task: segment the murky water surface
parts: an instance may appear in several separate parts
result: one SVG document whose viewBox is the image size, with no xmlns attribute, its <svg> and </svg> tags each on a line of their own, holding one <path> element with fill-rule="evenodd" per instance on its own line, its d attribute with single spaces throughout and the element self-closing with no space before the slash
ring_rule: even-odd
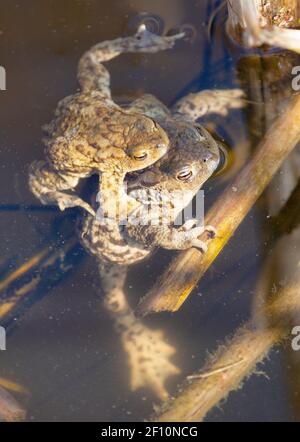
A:
<svg viewBox="0 0 300 442">
<path fill-rule="evenodd" d="M 0 262 L 3 266 L 9 258 L 12 270 L 43 248 L 47 238 L 56 236 L 52 223 L 67 216 L 53 211 L 7 210 L 6 205 L 31 204 L 40 205 L 27 188 L 27 168 L 32 161 L 43 157 L 41 125 L 50 120 L 57 101 L 77 90 L 76 65 L 81 54 L 94 43 L 130 33 L 135 25 L 137 15 L 147 12 L 160 18 L 153 21 L 153 25 L 168 30 L 187 23 L 192 30 L 193 42 L 180 42 L 174 50 L 154 55 L 125 55 L 109 63 L 114 95 L 121 101 L 149 91 L 168 104 L 188 92 L 209 88 L 226 88 L 238 85 L 241 72 L 236 67 L 239 62 L 239 51 L 227 41 L 222 32 L 222 18 L 218 18 L 211 31 L 212 44 L 207 41 L 207 17 L 219 2 L 199 0 L 64 0 L 15 2 L 10 0 L 1 0 L 0 35 L 0 63 L 7 71 L 7 91 L 0 93 L 1 146 L 0 200 L 2 207 L 0 221 Z M 71 273 L 58 284 L 48 284 L 30 308 L 26 308 L 16 321 L 11 320 L 6 352 L 0 352 L 0 376 L 20 383 L 30 391 L 30 398 L 25 399 L 29 421 L 81 420 L 86 421 L 141 421 L 150 415 L 157 400 L 151 391 L 144 389 L 131 393 L 126 358 L 111 320 L 101 303 L 101 287 L 93 257 L 82 256 Z M 152 316 L 144 321 L 150 328 L 163 330 L 169 343 L 178 349 L 172 360 L 181 370 L 181 374 L 171 378 L 167 385 L 170 392 L 175 393 L 177 384 L 187 375 L 201 367 L 207 355 L 249 317 L 256 280 L 265 252 L 263 227 L 265 216 L 258 208 L 249 215 L 232 240 L 178 313 Z M 287 365 L 281 350 L 276 348 L 262 368 L 270 380 L 263 376 L 252 376 L 240 391 L 231 394 L 226 403 L 209 414 L 209 421 L 251 420 L 272 421 L 295 419 L 289 402 Z M 229 170 L 208 182 L 206 186 L 206 205 L 207 209 L 225 185 L 232 168 L 237 167 L 245 154 L 242 147 L 234 148 L 238 141 L 241 147 L 248 136 L 247 114 L 237 110 L 225 125 L 220 117 L 212 120 L 213 127 L 229 146 L 233 146 Z M 173 255 L 162 251 L 155 254 L 152 259 L 131 269 L 127 284 L 128 297 L 133 307 L 152 284 Z M 68 234 L 75 232 L 73 215 L 67 214 Z"/>
</svg>

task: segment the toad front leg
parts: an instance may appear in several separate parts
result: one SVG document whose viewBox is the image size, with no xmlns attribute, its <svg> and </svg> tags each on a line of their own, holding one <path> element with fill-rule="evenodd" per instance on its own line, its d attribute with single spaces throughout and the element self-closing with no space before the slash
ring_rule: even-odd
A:
<svg viewBox="0 0 300 442">
<path fill-rule="evenodd" d="M 184 116 L 189 118 L 190 120 L 195 121 L 204 116 L 211 114 L 217 114 L 226 117 L 231 109 L 237 109 L 245 107 L 246 103 L 244 92 L 239 89 L 233 89 L 231 90 L 206 90 L 189 94 L 178 101 L 173 107 L 172 112 L 174 116 Z"/>
<path fill-rule="evenodd" d="M 95 212 L 90 205 L 77 196 L 66 193 L 65 190 L 72 190 L 78 185 L 79 178 L 66 173 L 67 174 L 58 174 L 53 170 L 49 166 L 46 161 L 35 161 L 30 165 L 29 180 L 29 186 L 34 195 L 44 204 L 56 203 L 62 211 L 66 208 L 80 206 L 92 215 L 95 216 Z"/>
</svg>

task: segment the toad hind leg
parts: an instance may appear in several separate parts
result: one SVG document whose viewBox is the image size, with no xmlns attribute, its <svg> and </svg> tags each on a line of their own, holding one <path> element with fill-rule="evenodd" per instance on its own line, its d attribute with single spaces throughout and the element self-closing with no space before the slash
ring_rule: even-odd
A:
<svg viewBox="0 0 300 442">
<path fill-rule="evenodd" d="M 141 25 L 134 36 L 120 38 L 110 41 L 105 41 L 95 45 L 83 55 L 79 63 L 78 70 L 78 79 L 83 90 L 97 90 L 103 93 L 104 98 L 111 100 L 110 79 L 110 75 L 108 71 L 101 63 L 111 60 L 122 53 L 136 53 L 140 52 L 147 53 L 153 53 L 172 48 L 176 40 L 184 37 L 184 33 L 166 37 L 153 34 L 147 30 L 145 26 Z"/>
<path fill-rule="evenodd" d="M 172 112 L 175 115 L 188 117 L 190 120 L 195 121 L 204 116 L 211 114 L 217 114 L 226 117 L 231 109 L 237 109 L 245 107 L 246 103 L 244 92 L 240 89 L 234 89 L 230 90 L 206 90 L 189 94 L 178 101 L 173 107 Z"/>
<path fill-rule="evenodd" d="M 124 184 L 125 174 L 119 174 L 115 173 L 113 176 L 107 173 L 103 173 L 99 178 L 99 191 L 96 198 L 98 205 L 97 213 L 96 214 L 98 221 L 122 225 L 123 223 L 127 221 L 129 214 L 139 205 L 137 201 L 126 193 L 124 189 Z"/>
<path fill-rule="evenodd" d="M 127 355 L 130 371 L 130 381 L 131 389 L 134 391 L 140 388 L 150 388 L 161 400 L 168 399 L 168 393 L 165 387 L 165 382 L 169 377 L 180 373 L 179 369 L 168 360 L 175 352 L 175 348 L 168 344 L 165 340 L 161 331 L 150 329 L 139 320 L 135 316 L 127 301 L 124 291 L 124 286 L 127 273 L 127 267 L 115 265 L 110 263 L 105 265 L 101 264 L 99 268 L 101 276 L 102 284 L 105 294 L 105 306 L 111 315 L 115 323 L 116 329 L 120 335 L 123 347 Z"/>
<path fill-rule="evenodd" d="M 130 238 L 145 245 L 146 248 L 160 247 L 171 250 L 186 250 L 196 246 L 202 253 L 207 253 L 207 246 L 205 242 L 200 239 L 201 235 L 206 231 L 212 239 L 216 234 L 216 230 L 210 226 L 195 226 L 197 221 L 190 220 L 182 226 L 178 228 L 172 225 L 163 224 L 157 225 L 127 224 L 125 230 L 126 235 Z"/>
</svg>

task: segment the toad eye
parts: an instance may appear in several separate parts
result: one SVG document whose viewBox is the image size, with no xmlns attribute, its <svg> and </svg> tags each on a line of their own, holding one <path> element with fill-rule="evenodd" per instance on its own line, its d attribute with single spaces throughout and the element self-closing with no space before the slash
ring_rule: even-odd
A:
<svg viewBox="0 0 300 442">
<path fill-rule="evenodd" d="M 147 146 L 140 145 L 138 146 L 133 146 L 128 149 L 127 152 L 126 152 L 129 157 L 137 161 L 143 161 L 147 159 L 148 157 L 148 150 Z"/>
<path fill-rule="evenodd" d="M 189 168 L 185 168 L 183 169 L 177 173 L 176 178 L 177 180 L 186 182 L 187 181 L 191 180 L 191 179 L 193 176 L 193 171 Z"/>
<path fill-rule="evenodd" d="M 139 152 L 137 152 L 133 154 L 133 158 L 138 161 L 142 161 L 146 159 L 148 156 L 147 152 L 143 151 Z"/>
</svg>

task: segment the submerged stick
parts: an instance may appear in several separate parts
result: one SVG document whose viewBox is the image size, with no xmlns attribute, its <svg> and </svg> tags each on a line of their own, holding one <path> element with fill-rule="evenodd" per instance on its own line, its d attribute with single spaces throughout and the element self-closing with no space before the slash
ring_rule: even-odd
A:
<svg viewBox="0 0 300 442">
<path fill-rule="evenodd" d="M 26 416 L 26 412 L 12 396 L 12 395 L 0 386 L 0 421 L 13 422 L 18 422 L 24 420 Z"/>
<path fill-rule="evenodd" d="M 300 94 L 292 98 L 288 106 L 271 127 L 257 148 L 252 158 L 235 179 L 225 190 L 210 210 L 205 221 L 205 225 L 213 225 L 218 232 L 215 239 L 205 239 L 209 249 L 203 256 L 200 251 L 193 249 L 183 252 L 174 260 L 151 290 L 141 302 L 137 310 L 137 314 L 144 315 L 152 312 L 169 311 L 177 311 L 190 294 L 206 271 L 218 256 L 239 226 L 289 154 L 294 148 L 300 139 Z"/>
<path fill-rule="evenodd" d="M 239 388 L 241 382 L 252 373 L 258 363 L 267 355 L 271 348 L 289 335 L 290 331 L 287 320 L 292 311 L 300 311 L 299 281 L 281 290 L 273 301 L 262 312 L 264 318 L 270 322 L 266 328 L 258 327 L 255 319 L 239 329 L 231 340 L 217 350 L 215 354 L 210 358 L 201 372 L 192 376 L 193 381 L 189 383 L 177 397 L 165 404 L 160 414 L 152 419 L 155 421 L 164 422 L 194 422 L 203 420 L 209 411 L 231 392 Z"/>
<path fill-rule="evenodd" d="M 12 422 L 16 422 L 25 420 L 26 414 L 25 410 L 16 400 L 9 391 L 16 393 L 29 395 L 28 390 L 21 385 L 1 377 L 0 380 L 0 421 Z"/>
<path fill-rule="evenodd" d="M 60 282 L 62 278 L 69 274 L 85 255 L 75 236 L 70 236 L 65 240 L 64 244 L 59 244 L 55 242 L 50 243 L 30 258 L 24 263 L 0 281 L 0 318 L 1 324 L 8 328 L 12 325 L 16 325 L 15 319 L 28 307 L 35 301 L 46 295 L 49 290 Z M 10 320 L 14 317 L 14 321 Z"/>
<path fill-rule="evenodd" d="M 25 309 L 35 301 L 46 295 L 48 291 L 64 277 L 69 274 L 82 258 L 84 254 L 75 236 L 69 236 L 63 244 L 53 241 L 49 242 L 43 249 L 38 252 L 15 270 L 10 273 L 0 281 L 0 317 L 1 325 L 5 326 L 7 332 L 10 332 L 13 326 L 17 324 L 16 318 L 18 318 Z M 26 413 L 22 407 L 7 390 L 21 394 L 28 393 L 25 388 L 13 382 L 0 377 L 0 421 L 20 421 L 25 419 Z"/>
</svg>

